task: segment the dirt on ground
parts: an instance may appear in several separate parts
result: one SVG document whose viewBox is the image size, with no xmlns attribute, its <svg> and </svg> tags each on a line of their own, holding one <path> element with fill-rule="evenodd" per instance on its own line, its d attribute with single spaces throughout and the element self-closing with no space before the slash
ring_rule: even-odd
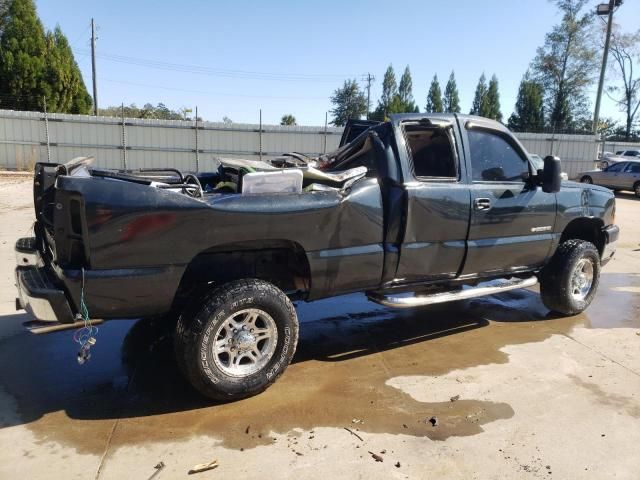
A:
<svg viewBox="0 0 640 480">
<path fill-rule="evenodd" d="M 170 323 L 157 321 L 111 321 L 100 326 L 90 362 L 78 366 L 72 330 L 36 336 L 21 328 L 28 316 L 15 308 L 13 243 L 29 233 L 33 216 L 30 181 L 0 178 L 0 365 L 0 478 L 124 478 L 182 479 L 193 466 L 217 460 L 217 468 L 196 474 L 200 478 L 443 478 L 638 478 L 640 466 L 640 200 L 628 194 L 617 194 L 617 220 L 622 232 L 616 257 L 604 268 L 597 298 L 583 315 L 558 319 L 542 305 L 536 288 L 410 311 L 397 311 L 367 302 L 361 294 L 297 305 L 302 332 L 295 359 L 280 380 L 260 396 L 229 404 L 214 404 L 197 394 L 179 375 L 173 358 Z"/>
</svg>

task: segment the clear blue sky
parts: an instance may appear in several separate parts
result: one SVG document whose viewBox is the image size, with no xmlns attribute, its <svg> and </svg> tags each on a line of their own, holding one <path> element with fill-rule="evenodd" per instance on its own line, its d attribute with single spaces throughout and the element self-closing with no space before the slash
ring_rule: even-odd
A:
<svg viewBox="0 0 640 480">
<path fill-rule="evenodd" d="M 512 111 L 519 82 L 550 26 L 558 21 L 556 6 L 544 0 L 374 1 L 272 1 L 138 0 L 36 0 L 39 14 L 46 28 L 52 29 L 59 23 L 72 45 L 87 86 L 91 92 L 91 66 L 89 54 L 90 18 L 95 17 L 98 28 L 98 53 L 205 68 L 184 72 L 98 58 L 98 97 L 100 106 L 165 102 L 171 109 L 199 107 L 199 114 L 207 120 L 218 121 L 227 116 L 235 122 L 258 123 L 258 110 L 262 107 L 264 123 L 277 123 L 283 114 L 292 113 L 302 125 L 323 125 L 325 112 L 330 108 L 329 96 L 346 78 L 360 78 L 368 71 L 377 77 L 372 89 L 372 106 L 377 102 L 383 73 L 390 62 L 399 77 L 408 63 L 412 72 L 414 97 L 423 111 L 430 81 L 436 73 L 443 89 L 451 70 L 455 70 L 463 111 L 468 112 L 478 78 L 483 71 L 489 78 L 494 72 L 499 80 L 503 116 L 507 117 Z M 624 30 L 637 29 L 640 17 L 640 4 L 635 0 L 626 0 L 618 12 L 617 21 Z M 610 100 L 604 97 L 602 116 L 622 117 Z"/>
</svg>

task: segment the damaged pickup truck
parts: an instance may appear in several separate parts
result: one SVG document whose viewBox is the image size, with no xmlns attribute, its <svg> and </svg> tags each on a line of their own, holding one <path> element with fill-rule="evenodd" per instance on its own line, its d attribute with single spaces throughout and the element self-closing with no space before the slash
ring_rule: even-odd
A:
<svg viewBox="0 0 640 480">
<path fill-rule="evenodd" d="M 281 375 L 294 355 L 298 337 L 298 321 L 292 300 L 308 301 L 362 291 L 369 299 L 389 307 L 410 308 L 533 286 L 539 282 L 542 301 L 551 310 L 568 316 L 586 309 L 596 294 L 601 267 L 612 258 L 619 230 L 614 224 L 615 198 L 609 189 L 561 180 L 560 159 L 545 157 L 543 170 L 535 170 L 524 147 L 503 125 L 483 118 L 450 114 L 405 114 L 382 123 L 352 122 L 345 130 L 339 150 L 313 159 L 295 152 L 269 161 L 221 160 L 216 171 L 188 175 L 172 169 L 125 171 L 97 169 L 83 160 L 62 165 L 41 163 L 36 166 L 34 183 L 35 237 L 18 240 L 16 277 L 19 294 L 17 305 L 37 318 L 28 325 L 35 332 L 90 325 L 92 319 L 149 318 L 177 318 L 175 349 L 178 364 L 188 380 L 203 394 L 217 400 L 237 399 L 260 393 Z"/>
</svg>

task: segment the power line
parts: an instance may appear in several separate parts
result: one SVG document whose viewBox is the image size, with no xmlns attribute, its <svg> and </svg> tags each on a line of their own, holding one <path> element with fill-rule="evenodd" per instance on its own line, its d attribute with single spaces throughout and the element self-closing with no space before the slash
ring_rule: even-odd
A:
<svg viewBox="0 0 640 480">
<path fill-rule="evenodd" d="M 304 100 L 326 100 L 327 96 L 281 96 L 259 95 L 236 94 L 225 92 L 220 92 L 186 89 L 143 83 L 126 81 L 104 78 L 101 80 L 111 83 L 116 83 L 128 85 L 137 86 L 148 88 L 155 88 L 170 91 L 172 91 L 217 96 L 250 98 L 267 99 L 281 99 Z"/>
<path fill-rule="evenodd" d="M 314 73 L 293 73 L 271 72 L 249 71 L 242 70 L 222 69 L 193 65 L 174 63 L 157 60 L 119 55 L 102 52 L 95 55 L 99 58 L 109 61 L 126 64 L 162 70 L 231 78 L 238 78 L 260 80 L 301 81 L 334 82 L 346 78 L 360 76 L 356 74 Z M 77 55 L 87 55 L 91 53 L 85 49 L 75 49 Z"/>
</svg>

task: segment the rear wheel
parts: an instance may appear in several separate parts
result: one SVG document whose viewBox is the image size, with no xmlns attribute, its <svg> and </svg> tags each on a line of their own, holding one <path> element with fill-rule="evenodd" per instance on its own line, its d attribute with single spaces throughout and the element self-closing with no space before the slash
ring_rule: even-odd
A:
<svg viewBox="0 0 640 480">
<path fill-rule="evenodd" d="M 180 318 L 176 329 L 175 344 L 176 357 L 181 370 L 190 383 L 203 394 L 215 400 L 234 400 L 254 395 L 264 390 L 282 374 L 292 359 L 298 339 L 298 323 L 295 310 L 289 298 L 275 286 L 262 280 L 251 279 L 231 282 L 214 290 L 199 301 L 195 307 L 186 310 Z"/>
<path fill-rule="evenodd" d="M 640 181 L 634 184 L 633 189 L 636 196 L 636 197 L 640 198 Z"/>
<path fill-rule="evenodd" d="M 592 243 L 580 240 L 568 240 L 561 244 L 548 264 L 541 273 L 540 280 L 540 290 L 543 303 L 551 310 L 566 315 L 574 315 L 583 311 L 588 307 L 595 295 L 599 281 L 600 269 L 600 259 L 598 251 Z"/>
<path fill-rule="evenodd" d="M 581 184 L 582 183 L 592 184 L 593 182 L 592 178 L 589 176 L 583 176 L 580 180 Z"/>
</svg>

